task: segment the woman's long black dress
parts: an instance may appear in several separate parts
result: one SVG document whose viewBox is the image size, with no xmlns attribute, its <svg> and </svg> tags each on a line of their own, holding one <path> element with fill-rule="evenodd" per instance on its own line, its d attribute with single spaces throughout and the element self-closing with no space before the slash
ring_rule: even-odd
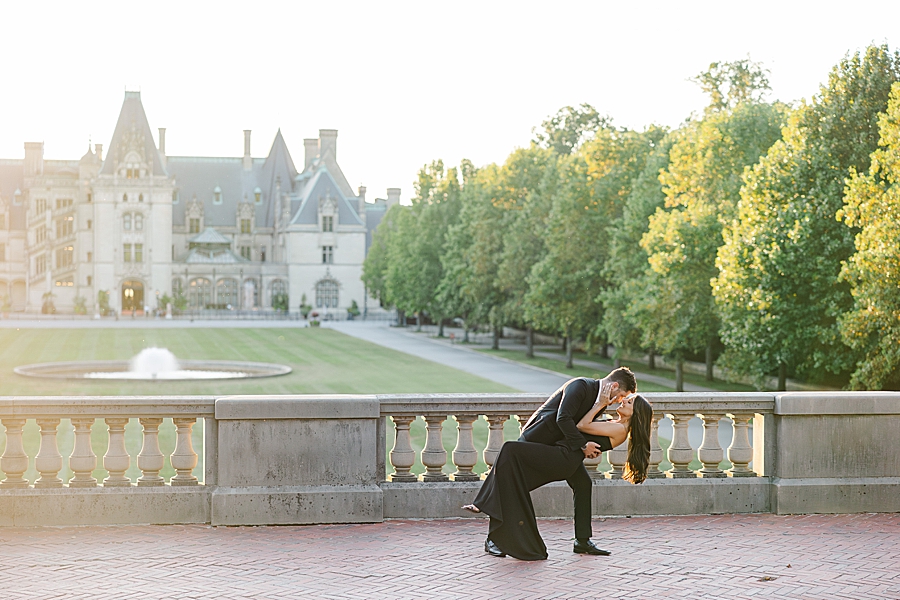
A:
<svg viewBox="0 0 900 600">
<path fill-rule="evenodd" d="M 538 531 L 533 505 L 529 492 L 551 482 L 565 480 L 583 465 L 584 455 L 581 450 L 572 451 L 562 446 L 520 441 L 510 441 L 505 443 L 473 504 L 490 517 L 488 537 L 505 553 L 522 560 L 543 560 L 547 558 L 546 547 Z M 587 440 L 597 442 L 605 452 L 611 448 L 608 436 L 586 436 Z"/>
</svg>

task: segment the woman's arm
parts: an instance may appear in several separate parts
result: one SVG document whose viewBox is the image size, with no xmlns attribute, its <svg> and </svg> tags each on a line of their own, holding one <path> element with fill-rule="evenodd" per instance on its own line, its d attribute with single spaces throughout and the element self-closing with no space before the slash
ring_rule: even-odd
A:
<svg viewBox="0 0 900 600">
<path fill-rule="evenodd" d="M 581 431 L 591 434 L 582 427 L 592 422 L 600 411 L 606 408 L 609 404 L 609 400 L 611 388 L 611 383 L 601 381 L 601 388 L 594 404 L 580 420 L 577 424 L 577 428 Z"/>
</svg>

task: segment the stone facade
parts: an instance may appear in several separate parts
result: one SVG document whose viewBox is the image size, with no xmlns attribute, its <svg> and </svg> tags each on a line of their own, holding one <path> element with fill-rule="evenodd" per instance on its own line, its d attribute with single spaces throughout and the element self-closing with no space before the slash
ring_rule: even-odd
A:
<svg viewBox="0 0 900 600">
<path fill-rule="evenodd" d="M 88 313 L 99 311 L 98 294 L 107 292 L 110 310 L 126 314 L 159 308 L 161 296 L 183 296 L 190 309 L 269 310 L 287 300 L 290 310 L 297 311 L 304 295 L 308 304 L 340 318 L 354 301 L 361 309 L 368 303 L 360 272 L 373 233 L 389 205 L 399 201 L 399 189 L 388 189 L 388 199 L 366 202 L 364 186 L 353 192 L 337 162 L 337 130 L 322 129 L 318 138 L 304 140 L 305 160 L 298 170 L 279 130 L 265 159 L 250 156 L 250 131 L 244 131 L 244 154 L 240 157 L 178 157 L 165 155 L 165 129 L 159 129 L 156 145 L 138 92 L 127 92 L 106 157 L 98 143 L 79 160 L 44 160 L 43 143 L 25 142 L 25 159 L 0 159 L 0 294 L 5 300 L 5 311 L 41 312 L 50 300 L 58 312 L 73 312 L 80 303 Z"/>
</svg>

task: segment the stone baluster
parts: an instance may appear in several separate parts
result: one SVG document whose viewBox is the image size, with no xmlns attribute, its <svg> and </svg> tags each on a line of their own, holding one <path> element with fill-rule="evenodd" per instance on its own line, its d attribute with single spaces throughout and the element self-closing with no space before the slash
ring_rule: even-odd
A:
<svg viewBox="0 0 900 600">
<path fill-rule="evenodd" d="M 395 426 L 395 438 L 394 445 L 390 453 L 390 461 L 395 473 L 390 475 L 391 482 L 413 482 L 417 480 L 417 476 L 411 473 L 411 469 L 415 462 L 415 452 L 411 446 L 410 426 L 416 417 L 411 415 L 394 415 L 392 419 Z"/>
<path fill-rule="evenodd" d="M 530 419 L 531 415 L 527 415 L 516 415 L 516 417 L 519 423 L 519 429 L 520 433 L 524 428 L 529 419 Z"/>
<path fill-rule="evenodd" d="M 28 457 L 24 450 L 22 434 L 26 419 L 2 419 L 2 423 L 6 431 L 6 448 L 0 460 L 0 468 L 6 473 L 6 478 L 0 483 L 0 487 L 7 488 L 26 488 L 30 483 L 23 477 L 28 468 Z"/>
<path fill-rule="evenodd" d="M 750 444 L 749 439 L 749 423 L 754 417 L 753 415 L 743 414 L 732 414 L 733 428 L 733 435 L 732 442 L 728 449 L 728 458 L 733 466 L 727 473 L 733 477 L 754 477 L 758 474 L 747 466 L 753 457 L 753 449 Z"/>
<path fill-rule="evenodd" d="M 142 472 L 142 476 L 137 479 L 138 486 L 145 487 L 161 486 L 165 485 L 165 480 L 159 474 L 164 465 L 164 457 L 159 447 L 158 430 L 163 420 L 162 418 L 140 418 L 140 422 L 143 428 L 143 444 L 137 459 L 138 467 Z"/>
<path fill-rule="evenodd" d="M 593 479 L 599 479 L 604 478 L 604 473 L 598 469 L 602 463 L 602 452 L 598 457 L 593 459 L 585 458 L 583 462 L 589 475 Z"/>
<path fill-rule="evenodd" d="M 69 459 L 69 467 L 75 475 L 69 482 L 69 487 L 75 488 L 86 487 L 97 487 L 97 481 L 92 474 L 97 465 L 97 458 L 92 448 L 91 441 L 91 428 L 95 421 L 95 418 L 71 418 L 74 429 L 74 447 Z"/>
<path fill-rule="evenodd" d="M 176 446 L 171 458 L 171 463 L 176 472 L 170 483 L 174 486 L 187 486 L 198 485 L 198 479 L 191 473 L 198 463 L 198 456 L 192 447 L 192 428 L 196 422 L 196 418 L 182 418 L 172 418 L 176 428 Z"/>
<path fill-rule="evenodd" d="M 487 443 L 483 453 L 484 462 L 491 469 L 497 457 L 504 442 L 504 438 L 503 431 L 505 422 L 509 419 L 507 415 L 487 415 L 486 418 L 489 424 L 489 430 Z"/>
<path fill-rule="evenodd" d="M 130 419 L 124 418 L 106 418 L 105 422 L 108 427 L 108 449 L 103 458 L 103 466 L 110 473 L 103 483 L 104 487 L 125 487 L 131 485 L 131 481 L 125 474 L 130 465 L 130 457 L 127 452 L 125 444 L 125 427 Z"/>
<path fill-rule="evenodd" d="M 41 440 L 39 451 L 35 459 L 35 468 L 42 475 L 35 483 L 35 488 L 60 488 L 64 485 L 62 479 L 57 476 L 63 465 L 63 458 L 58 449 L 57 440 L 57 430 L 61 419 L 50 419 L 40 418 L 35 420 L 40 428 Z"/>
<path fill-rule="evenodd" d="M 623 474 L 627 458 L 628 440 L 626 439 L 623 443 L 608 452 L 607 456 L 612 468 L 609 474 L 609 479 L 621 479 Z"/>
<path fill-rule="evenodd" d="M 478 453 L 474 445 L 473 434 L 473 424 L 478 416 L 474 414 L 470 415 L 456 415 L 455 417 L 458 423 L 458 429 L 457 444 L 452 453 L 452 459 L 457 469 L 453 476 L 454 481 L 476 481 L 480 479 L 479 475 L 475 474 L 473 470 L 477 462 Z"/>
<path fill-rule="evenodd" d="M 447 453 L 443 446 L 442 433 L 443 420 L 446 420 L 446 415 L 428 415 L 424 417 L 426 424 L 426 444 L 422 454 L 422 462 L 426 469 L 422 481 L 448 481 L 449 477 L 442 472 L 447 460 Z"/>
<path fill-rule="evenodd" d="M 647 474 L 648 478 L 665 478 L 665 473 L 660 470 L 659 466 L 662 461 L 663 455 L 658 436 L 659 423 L 662 415 L 654 413 L 651 426 L 650 447 L 650 454 Z"/>
<path fill-rule="evenodd" d="M 717 478 L 726 477 L 726 474 L 718 467 L 724 458 L 724 452 L 720 445 L 718 437 L 718 429 L 720 420 L 722 415 L 712 414 L 701 415 L 704 430 L 702 442 L 697 454 L 699 459 L 703 466 L 699 471 L 699 475 L 704 478 Z"/>
<path fill-rule="evenodd" d="M 687 414 L 670 415 L 673 422 L 673 438 L 667 453 L 669 461 L 673 465 L 668 475 L 673 478 L 690 478 L 697 476 L 689 467 L 695 453 L 690 445 L 688 434 L 688 424 L 693 415 Z"/>
</svg>

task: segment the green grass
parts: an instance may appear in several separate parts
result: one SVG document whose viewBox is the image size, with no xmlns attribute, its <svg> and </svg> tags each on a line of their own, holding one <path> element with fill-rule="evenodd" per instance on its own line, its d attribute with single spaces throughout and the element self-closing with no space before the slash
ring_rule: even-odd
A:
<svg viewBox="0 0 900 600">
<path fill-rule="evenodd" d="M 526 358 L 523 351 L 513 350 L 496 350 L 477 348 L 479 351 L 525 364 L 536 366 L 574 377 L 592 377 L 599 378 L 605 376 L 607 372 L 575 364 L 571 370 L 565 367 L 565 356 L 562 352 L 558 354 L 558 358 L 537 357 L 530 359 Z M 643 365 L 637 366 L 629 365 L 638 376 L 639 390 L 648 392 L 665 391 L 673 391 L 675 387 L 675 373 L 671 370 L 658 368 L 650 369 Z M 707 381 L 703 375 L 684 372 L 684 382 L 724 392 L 757 391 L 752 386 L 719 380 Z M 639 380 L 642 373 L 661 377 L 671 380 L 671 386 L 663 386 L 655 383 Z M 604 360 L 599 357 L 577 353 L 574 358 L 600 362 Z"/>
<path fill-rule="evenodd" d="M 346 393 L 351 394 L 471 392 L 510 392 L 510 388 L 454 369 L 353 338 L 332 330 L 319 328 L 201 329 L 0 329 L 0 383 L 3 395 L 194 395 Z M 128 359 L 149 345 L 167 347 L 179 358 L 237 360 L 281 363 L 294 369 L 289 375 L 264 379 L 187 382 L 139 382 L 42 380 L 15 375 L 14 366 L 41 362 Z M 133 463 L 127 474 L 134 479 L 141 476 L 135 462 L 142 443 L 141 425 L 133 418 L 126 429 L 126 445 Z M 92 430 L 92 444 L 100 466 L 93 474 L 101 481 L 108 474 L 101 466 L 108 439 L 105 424 L 99 419 Z M 70 421 L 62 420 L 57 436 L 60 453 L 66 458 L 71 452 L 74 438 Z M 32 419 L 25 426 L 24 442 L 27 454 L 34 458 L 40 445 L 39 429 Z M 169 418 L 160 429 L 160 445 L 164 454 L 171 454 L 175 443 L 175 429 Z M 198 422 L 194 429 L 193 442 L 200 459 L 195 475 L 203 479 L 203 425 Z M 162 475 L 167 478 L 175 474 L 167 459 Z M 37 477 L 32 458 L 27 477 L 32 481 Z M 0 447 L 5 448 L 5 434 L 0 429 Z M 72 474 L 66 468 L 59 476 L 66 480 Z"/>
</svg>

